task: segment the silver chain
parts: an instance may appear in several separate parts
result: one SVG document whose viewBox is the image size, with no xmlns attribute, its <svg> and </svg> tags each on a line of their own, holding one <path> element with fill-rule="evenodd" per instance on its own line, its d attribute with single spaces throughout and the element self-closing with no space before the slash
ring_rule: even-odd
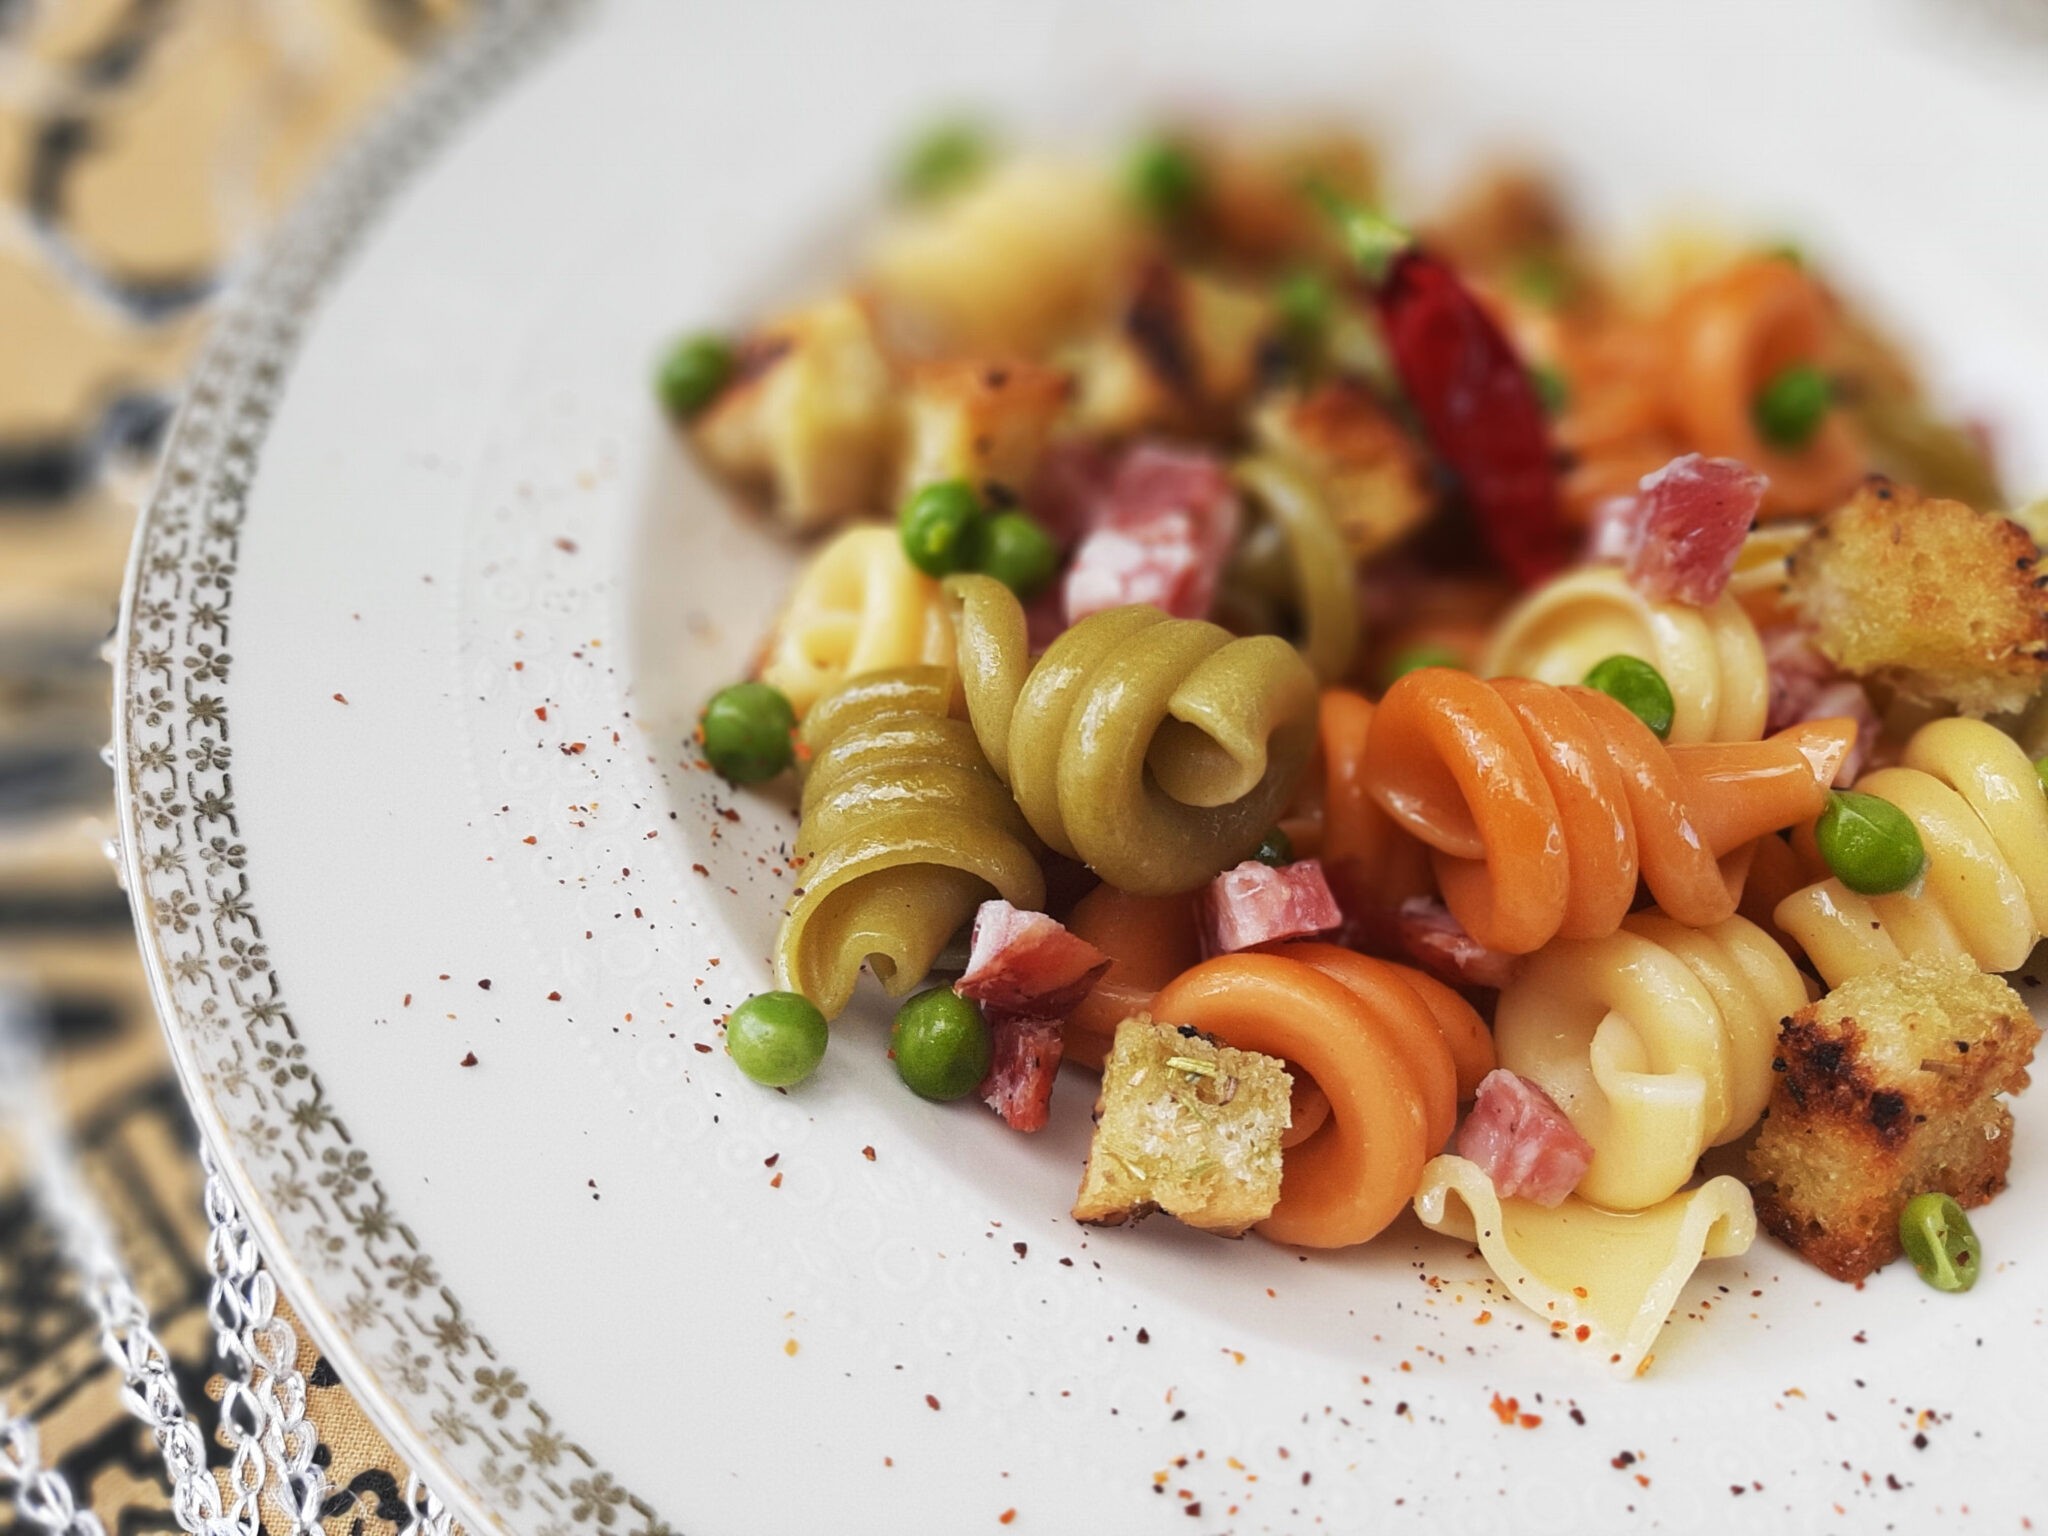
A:
<svg viewBox="0 0 2048 1536">
<path fill-rule="evenodd" d="M 154 1435 L 171 1486 L 173 1518 L 188 1536 L 261 1536 L 261 1499 L 266 1486 L 295 1536 L 319 1536 L 328 1486 L 324 1468 L 315 1461 L 319 1434 L 307 1416 L 308 1383 L 297 1367 L 297 1331 L 277 1311 L 278 1291 L 228 1185 L 202 1144 L 208 1266 L 213 1275 L 208 1310 L 225 1387 L 221 1408 L 221 1432 L 231 1449 L 227 1504 L 207 1460 L 203 1434 L 182 1403 L 169 1355 L 151 1329 L 146 1309 L 125 1276 L 96 1204 L 80 1182 L 72 1153 L 53 1119 L 24 1034 L 0 997 L 0 1120 L 13 1126 L 28 1155 L 39 1204 L 84 1282 L 84 1298 L 99 1325 L 102 1350 L 122 1377 L 121 1401 Z M 19 1512 L 47 1536 L 105 1536 L 103 1525 L 89 1509 L 81 1509 L 62 1474 L 42 1463 L 36 1428 L 0 1401 L 0 1492 L 13 1491 Z M 404 1500 L 420 1536 L 450 1536 L 453 1516 L 416 1474 L 408 1473 Z"/>
<path fill-rule="evenodd" d="M 12 1490 L 19 1513 L 48 1536 L 105 1536 L 103 1525 L 92 1511 L 77 1509 L 69 1484 L 61 1474 L 42 1465 L 37 1431 L 27 1419 L 10 1414 L 4 1400 L 0 1400 L 0 1492 Z"/>
</svg>

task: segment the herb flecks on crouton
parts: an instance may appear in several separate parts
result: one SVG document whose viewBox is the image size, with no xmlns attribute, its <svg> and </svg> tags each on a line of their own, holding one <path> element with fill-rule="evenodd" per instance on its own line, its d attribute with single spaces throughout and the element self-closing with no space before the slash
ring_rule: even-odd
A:
<svg viewBox="0 0 2048 1536">
<path fill-rule="evenodd" d="M 1271 1213 L 1279 1197 L 1282 1167 L 1281 1138 L 1290 1123 L 1291 1077 L 1278 1059 L 1221 1045 L 1189 1027 L 1154 1022 L 1141 1014 L 1119 1024 L 1103 1073 L 1093 1140 L 1073 1216 L 1083 1222 L 1115 1226 L 1163 1210 L 1191 1226 L 1234 1238 Z"/>
<path fill-rule="evenodd" d="M 1772 1102 L 1747 1164 L 1759 1216 L 1766 1228 L 1822 1270 L 1844 1281 L 1857 1280 L 1900 1255 L 1897 1222 L 1907 1200 L 1922 1192 L 1944 1192 L 1966 1207 L 1984 1203 L 2004 1187 L 2011 1157 L 2012 1117 L 1998 1096 L 2021 1091 L 2040 1031 L 2023 1002 L 2004 981 L 1961 960 L 1931 964 L 1908 963 L 1847 981 L 1783 1023 Z"/>
<path fill-rule="evenodd" d="M 2048 679 L 2048 573 L 2037 565 L 2039 551 L 2026 530 L 2012 520 L 1872 477 L 1791 558 L 1790 600 L 1814 632 L 1819 651 L 1846 672 L 1888 685 L 1908 699 L 1977 715 L 2019 709 Z"/>
</svg>

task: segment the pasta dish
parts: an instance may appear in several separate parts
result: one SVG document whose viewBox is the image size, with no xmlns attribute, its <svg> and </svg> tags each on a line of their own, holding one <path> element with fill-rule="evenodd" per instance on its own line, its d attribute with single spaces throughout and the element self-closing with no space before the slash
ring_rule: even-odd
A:
<svg viewBox="0 0 2048 1536">
<path fill-rule="evenodd" d="M 1095 161 L 1006 150 L 959 122 L 919 140 L 841 286 L 762 320 L 677 341 L 657 375 L 658 397 L 703 470 L 805 547 L 756 670 L 704 704 L 703 762 L 734 783 L 799 786 L 795 875 L 766 990 L 727 1015 L 726 1048 L 746 1077 L 790 1089 L 816 1071 L 865 970 L 898 1003 L 887 1047 L 909 1090 L 1036 1133 L 1057 1094 L 1094 1096 L 1073 1217 L 1120 1225 L 1159 1211 L 1196 1228 L 1315 1250 L 1369 1243 L 1405 1216 L 1472 1245 L 1512 1295 L 1621 1374 L 1641 1372 L 1688 1277 L 1768 1234 L 1850 1282 L 1903 1255 L 1938 1290 L 1969 1291 L 1985 1261 L 1966 1212 L 2001 1191 L 2038 1027 L 2008 982 L 2048 930 L 2048 505 L 2011 506 L 1984 432 L 1940 414 L 1902 351 L 1809 254 L 1785 245 L 1675 231 L 1632 254 L 1592 242 L 1542 177 L 1497 171 L 1411 225 L 1392 218 L 1373 149 L 1343 132 L 1172 128 Z"/>
</svg>

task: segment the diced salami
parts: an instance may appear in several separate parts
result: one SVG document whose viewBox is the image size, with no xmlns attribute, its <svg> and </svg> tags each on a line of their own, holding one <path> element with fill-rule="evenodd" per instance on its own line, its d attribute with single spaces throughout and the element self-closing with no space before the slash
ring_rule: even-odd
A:
<svg viewBox="0 0 2048 1536">
<path fill-rule="evenodd" d="M 1068 623 L 1110 607 L 1147 602 L 1177 617 L 1208 617 L 1221 573 L 1237 535 L 1241 511 L 1226 468 L 1207 452 L 1147 443 L 1132 448 L 1121 460 L 1100 506 L 1097 524 L 1078 545 L 1063 589 Z"/>
<path fill-rule="evenodd" d="M 1453 985 L 1499 989 L 1505 987 L 1520 969 L 1523 958 L 1487 948 L 1469 935 L 1440 900 L 1419 896 L 1403 903 L 1395 917 L 1395 930 L 1402 950 L 1423 969 Z"/>
<path fill-rule="evenodd" d="M 1588 537 L 1584 557 L 1587 561 L 1627 563 L 1635 552 L 1641 533 L 1639 498 L 1632 494 L 1607 497 L 1594 505 L 1588 514 Z"/>
<path fill-rule="evenodd" d="M 1327 883 L 1319 859 L 1303 859 L 1277 868 L 1249 860 L 1214 878 L 1202 896 L 1202 924 L 1205 953 L 1212 955 L 1235 952 L 1264 943 L 1310 936 L 1338 928 L 1344 917 Z"/>
<path fill-rule="evenodd" d="M 992 1014 L 993 1055 L 990 1071 L 977 1091 L 1014 1131 L 1034 1132 L 1043 1128 L 1049 1117 L 1049 1104 L 1063 1051 L 1063 1032 L 1059 1020 L 1023 1018 Z"/>
<path fill-rule="evenodd" d="M 1103 516 L 1104 525 L 1127 529 L 1146 526 L 1168 512 L 1181 512 L 1193 521 L 1205 546 L 1228 546 L 1235 538 L 1240 512 L 1227 468 L 1218 458 L 1205 450 L 1142 442 L 1130 449 L 1119 463 L 1109 489 Z"/>
<path fill-rule="evenodd" d="M 1845 787 L 1854 783 L 1868 761 L 1880 734 L 1880 720 L 1863 685 L 1852 679 L 1843 679 L 1827 685 L 1810 702 L 1803 720 L 1850 719 L 1857 724 L 1857 736 L 1844 755 L 1834 781 L 1835 785 Z"/>
<path fill-rule="evenodd" d="M 1642 479 L 1635 501 L 1635 534 L 1626 557 L 1628 580 L 1649 598 L 1703 606 L 1716 600 L 1725 588 L 1743 542 L 1756 517 L 1768 480 L 1737 460 L 1685 454 Z"/>
<path fill-rule="evenodd" d="M 974 920 L 968 965 L 953 989 L 960 995 L 980 1003 L 990 1014 L 1058 1021 L 1075 1008 L 1110 965 L 1109 956 L 1044 913 L 1017 909 L 1005 900 L 984 901 Z"/>
<path fill-rule="evenodd" d="M 1213 592 L 1213 577 L 1206 584 L 1192 520 L 1181 512 L 1168 512 L 1150 525 L 1130 530 L 1104 527 L 1088 535 L 1077 549 L 1063 586 L 1065 622 L 1074 624 L 1099 611 L 1134 604 L 1150 604 L 1179 619 L 1206 617 Z"/>
<path fill-rule="evenodd" d="M 1818 649 L 1805 629 L 1795 624 L 1781 624 L 1765 630 L 1761 636 L 1769 675 L 1769 699 L 1766 730 L 1772 733 L 1808 721 L 1845 717 L 1856 721 L 1859 734 L 1846 755 L 1834 781 L 1840 786 L 1855 782 L 1876 743 L 1881 725 L 1866 690 L 1856 680 L 1841 675 Z"/>
<path fill-rule="evenodd" d="M 1536 1083 L 1499 1068 L 1480 1081 L 1475 1103 L 1457 1132 L 1456 1152 L 1481 1167 L 1503 1198 L 1521 1198 L 1550 1208 L 1560 1204 L 1584 1177 L 1594 1151 L 1553 1100 Z"/>
<path fill-rule="evenodd" d="M 1065 554 L 1103 521 L 1118 462 L 1113 448 L 1096 440 L 1076 438 L 1052 444 L 1044 454 L 1026 496 L 1026 508 Z"/>
</svg>

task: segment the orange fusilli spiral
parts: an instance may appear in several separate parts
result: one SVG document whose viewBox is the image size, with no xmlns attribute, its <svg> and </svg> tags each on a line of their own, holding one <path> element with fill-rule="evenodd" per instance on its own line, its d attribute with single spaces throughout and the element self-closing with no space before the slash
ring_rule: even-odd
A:
<svg viewBox="0 0 2048 1536">
<path fill-rule="evenodd" d="M 1558 339 L 1559 365 L 1567 381 L 1568 397 L 1553 432 L 1566 458 L 1559 489 L 1567 512 L 1583 523 L 1604 500 L 1634 494 L 1642 477 L 1661 467 L 1680 452 L 1667 417 L 1665 384 L 1666 355 L 1660 328 L 1629 317 L 1605 316 L 1581 326 L 1562 328 Z"/>
<path fill-rule="evenodd" d="M 1068 918 L 1068 929 L 1111 957 L 1109 969 L 1067 1018 L 1063 1028 L 1064 1058 L 1100 1073 L 1113 1045 L 1117 1025 L 1129 1017 L 1150 1011 L 1158 990 L 1202 960 L 1194 899 L 1188 895 L 1157 897 L 1134 895 L 1103 884 L 1082 899 Z M 1310 1075 L 1294 1071 L 1290 1121 L 1282 1147 L 1290 1147 L 1311 1137 L 1327 1119 L 1330 1103 Z"/>
<path fill-rule="evenodd" d="M 1374 717 L 1366 749 L 1365 779 L 1373 797 L 1400 826 L 1430 847 L 1436 878 L 1451 912 L 1478 943 L 1510 954 L 1531 953 L 1555 937 L 1592 938 L 1615 932 L 1635 901 L 1639 875 L 1666 914 L 1693 927 L 1718 922 L 1735 911 L 1754 838 L 1816 816 L 1856 728 L 1846 719 L 1804 723 L 1761 742 L 1665 746 L 1621 703 L 1595 690 L 1514 679 L 1481 680 L 1446 668 L 1409 673 L 1389 690 Z"/>
<path fill-rule="evenodd" d="M 1583 522 L 1602 501 L 1634 493 L 1641 477 L 1686 452 L 1737 458 L 1770 477 L 1763 508 L 1767 517 L 1826 511 L 1851 489 L 1868 467 L 1866 454 L 1844 411 L 1828 411 L 1811 438 L 1796 449 L 1777 448 L 1759 433 L 1753 415 L 1757 394 L 1791 364 L 1821 365 L 1840 329 L 1832 301 L 1810 276 L 1789 260 L 1761 257 L 1737 262 L 1687 286 L 1661 312 L 1640 316 L 1601 310 L 1559 326 L 1552 346 L 1569 393 L 1554 432 L 1566 459 L 1560 491 L 1567 510 Z"/>
<path fill-rule="evenodd" d="M 1818 365 L 1836 323 L 1829 298 L 1798 264 L 1781 258 L 1761 257 L 1743 261 L 1683 292 L 1667 317 L 1669 413 L 1685 449 L 1741 460 L 1770 478 L 1762 507 L 1766 515 L 1828 511 L 1865 474 L 1865 456 L 1845 413 L 1828 410 L 1810 439 L 1796 449 L 1779 449 L 1760 434 L 1753 416 L 1757 395 L 1782 370 L 1794 364 Z"/>
<path fill-rule="evenodd" d="M 1364 779 L 1365 747 L 1374 711 L 1371 701 L 1348 689 L 1325 689 L 1319 701 L 1317 745 L 1304 786 L 1281 823 L 1299 857 L 1319 857 L 1327 879 L 1348 911 L 1358 906 L 1391 911 L 1407 898 L 1431 889 L 1425 850 L 1397 826 L 1371 798 Z"/>
<path fill-rule="evenodd" d="M 1258 1230 L 1271 1240 L 1308 1247 L 1339 1247 L 1364 1242 L 1381 1232 L 1414 1196 L 1425 1162 L 1447 1141 L 1459 1103 L 1494 1064 L 1492 1041 L 1478 1015 L 1453 990 L 1417 971 L 1323 943 L 1299 943 L 1211 959 L 1177 976 L 1152 1000 L 1155 1019 L 1194 1026 L 1232 1046 L 1283 1058 L 1297 1075 L 1311 1078 L 1329 1103 L 1325 1121 L 1285 1152 L 1279 1203 Z"/>
<path fill-rule="evenodd" d="M 1150 1009 L 1154 994 L 1175 976 L 1199 962 L 1202 955 L 1193 896 L 1140 896 L 1104 884 L 1081 899 L 1067 919 L 1067 928 L 1111 958 L 1109 969 L 1068 1017 L 1063 1029 L 1064 1057 L 1099 1073 L 1110 1049 L 1119 1022 Z"/>
</svg>

